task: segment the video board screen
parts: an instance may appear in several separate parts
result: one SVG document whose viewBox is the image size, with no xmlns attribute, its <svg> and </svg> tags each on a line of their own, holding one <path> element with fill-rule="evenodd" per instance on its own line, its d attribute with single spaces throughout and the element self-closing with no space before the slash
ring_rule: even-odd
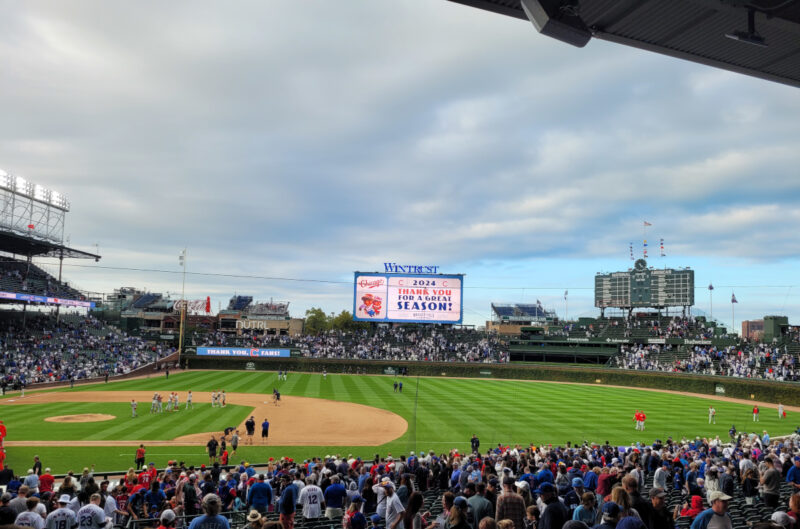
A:
<svg viewBox="0 0 800 529">
<path fill-rule="evenodd" d="M 354 298 L 353 317 L 355 321 L 436 323 L 457 324 L 462 323 L 463 313 L 462 301 L 463 287 L 463 275 L 453 275 L 423 274 L 417 275 L 368 273 L 356 272 L 354 283 Z"/>
</svg>

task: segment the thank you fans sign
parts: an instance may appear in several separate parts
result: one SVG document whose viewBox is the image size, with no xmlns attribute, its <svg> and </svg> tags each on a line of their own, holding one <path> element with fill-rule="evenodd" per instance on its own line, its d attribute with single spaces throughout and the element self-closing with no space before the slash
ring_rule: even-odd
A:
<svg viewBox="0 0 800 529">
<path fill-rule="evenodd" d="M 463 284 L 463 275 L 415 274 L 388 274 L 355 272 L 353 320 L 360 321 L 442 323 L 460 324 L 463 316 L 462 302 Z"/>
</svg>

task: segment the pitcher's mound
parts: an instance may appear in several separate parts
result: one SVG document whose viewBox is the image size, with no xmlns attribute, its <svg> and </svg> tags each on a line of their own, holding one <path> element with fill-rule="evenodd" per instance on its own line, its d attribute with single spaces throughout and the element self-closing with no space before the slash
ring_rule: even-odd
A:
<svg viewBox="0 0 800 529">
<path fill-rule="evenodd" d="M 43 419 L 48 422 L 71 423 L 79 423 L 96 422 L 112 420 L 116 418 L 114 415 L 106 414 L 76 414 L 72 415 L 53 416 Z"/>
</svg>

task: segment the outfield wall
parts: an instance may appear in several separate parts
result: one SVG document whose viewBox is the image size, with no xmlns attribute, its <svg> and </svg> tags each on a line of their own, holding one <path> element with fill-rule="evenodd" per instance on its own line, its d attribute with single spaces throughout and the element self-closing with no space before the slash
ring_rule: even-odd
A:
<svg viewBox="0 0 800 529">
<path fill-rule="evenodd" d="M 182 366 L 189 369 L 270 370 L 286 369 L 299 372 L 320 372 L 325 369 L 332 374 L 341 373 L 345 370 L 357 368 L 369 374 L 394 374 L 401 368 L 406 368 L 409 376 L 464 377 L 533 380 L 583 383 L 603 385 L 671 390 L 776 403 L 796 406 L 800 405 L 800 384 L 728 377 L 599 368 L 537 365 L 452 363 L 320 359 L 296 357 L 276 359 L 200 357 L 185 353 L 181 360 Z"/>
</svg>

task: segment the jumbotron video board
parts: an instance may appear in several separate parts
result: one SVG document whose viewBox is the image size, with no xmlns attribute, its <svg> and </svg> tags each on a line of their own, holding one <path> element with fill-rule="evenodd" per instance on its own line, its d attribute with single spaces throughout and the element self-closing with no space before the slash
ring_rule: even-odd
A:
<svg viewBox="0 0 800 529">
<path fill-rule="evenodd" d="M 463 275 L 371 273 L 356 272 L 354 282 L 354 296 L 353 319 L 356 321 L 461 324 L 463 316 L 462 298 L 463 288 Z"/>
<path fill-rule="evenodd" d="M 632 270 L 607 274 L 597 274 L 595 278 L 595 306 L 601 308 L 642 308 L 647 307 L 654 308 L 682 306 L 687 307 L 694 305 L 694 271 L 689 269 L 653 269 L 648 267 L 645 259 L 639 259 Z"/>
</svg>

